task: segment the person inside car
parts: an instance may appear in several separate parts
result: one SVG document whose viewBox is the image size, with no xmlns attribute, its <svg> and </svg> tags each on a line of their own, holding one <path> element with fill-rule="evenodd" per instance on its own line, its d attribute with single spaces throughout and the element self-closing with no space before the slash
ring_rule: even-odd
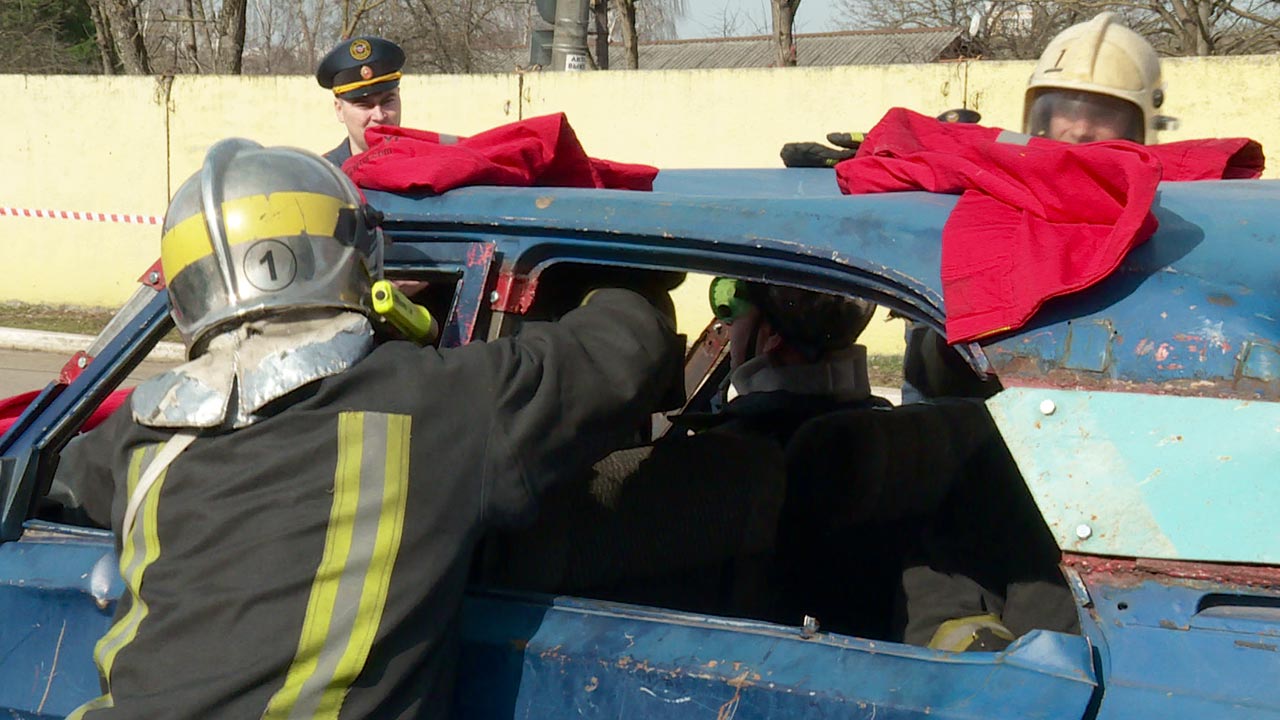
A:
<svg viewBox="0 0 1280 720">
<path fill-rule="evenodd" d="M 717 277 L 710 285 L 710 300 L 715 317 L 729 328 L 730 373 L 722 410 L 714 419 L 718 427 L 746 426 L 770 435 L 785 446 L 796 426 L 810 417 L 834 409 L 855 406 L 888 406 L 889 402 L 871 395 L 865 347 L 854 343 L 871 320 L 876 306 L 864 300 L 781 286 Z"/>
<path fill-rule="evenodd" d="M 340 167 L 349 158 L 366 150 L 365 129 L 378 125 L 400 126 L 401 122 L 401 106 L 399 84 L 405 59 L 404 51 L 395 42 L 374 36 L 363 36 L 344 41 L 328 52 L 317 68 L 316 79 L 321 87 L 332 90 L 334 97 L 334 108 L 338 121 L 346 127 L 347 135 L 335 148 L 324 154 L 325 159 Z"/>
<path fill-rule="evenodd" d="M 399 341 L 376 343 L 368 304 L 372 282 L 381 276 L 382 233 L 351 180 L 316 154 L 233 139 L 214 144 L 199 171 L 180 186 L 167 211 L 160 248 L 174 319 L 191 360 L 139 386 L 122 410 L 64 450 L 50 496 L 91 523 L 115 530 L 124 591 L 111 628 L 94 649 L 104 694 L 74 711 L 72 718 L 448 718 L 458 639 L 457 619 L 471 556 L 483 529 L 523 520 L 546 489 L 618 447 L 678 378 L 680 347 L 667 320 L 636 293 L 602 288 L 556 323 L 529 323 L 518 336 L 445 350 Z"/>
<path fill-rule="evenodd" d="M 784 454 L 786 487 L 776 521 L 776 533 L 763 583 L 755 592 L 769 597 L 766 615 L 781 623 L 796 624 L 806 615 L 818 616 L 832 629 L 858 635 L 889 638 L 950 651 L 986 651 L 1002 649 L 1015 638 L 1002 617 L 1012 612 L 1017 633 L 1036 627 L 1074 631 L 1074 609 L 1052 559 L 1047 559 L 1034 522 L 1040 515 L 996 476 L 1011 467 L 997 440 L 968 427 L 937 447 L 926 433 L 945 430 L 937 417 L 906 417 L 869 392 L 863 347 L 852 344 L 871 319 L 875 306 L 867 302 L 773 285 L 718 279 L 711 286 L 712 305 L 718 319 L 729 324 L 731 370 L 727 403 L 718 420 L 718 438 L 727 433 L 751 437 L 772 437 Z M 902 470 L 916 464 L 925 471 L 883 474 L 881 461 L 909 447 L 923 459 L 902 464 Z M 1034 548 L 1009 548 L 1000 560 L 988 557 L 991 538 L 1025 538 Z M 838 587 L 825 576 L 836 566 L 855 571 L 856 588 Z M 867 443 L 840 434 L 851 430 L 884 440 L 883 446 L 845 455 Z M 884 435 L 897 431 L 921 434 L 914 445 Z M 980 461 L 990 472 L 968 473 L 954 465 Z M 967 408 L 944 410 L 962 423 L 974 419 Z M 973 529 L 971 518 L 989 517 L 994 527 Z M 896 599 L 873 586 L 901 585 Z M 1045 612 L 1026 612 L 1027 601 L 1043 603 Z M 817 423 L 837 428 L 835 433 L 808 431 Z M 797 453 L 797 431 L 805 432 L 805 448 Z M 1013 583 L 992 583 L 992 577 L 1013 577 Z M 882 487 L 866 487 L 877 474 Z M 970 445 L 969 435 L 985 438 Z"/>
<path fill-rule="evenodd" d="M 734 437 L 754 448 L 754 457 L 781 455 L 783 488 L 774 511 L 769 545 L 749 562 L 737 562 L 732 571 L 757 585 L 754 589 L 738 588 L 733 598 L 734 607 L 754 610 L 779 623 L 800 624 L 813 598 L 801 589 L 809 584 L 799 577 L 805 570 L 794 560 L 805 556 L 807 549 L 794 542 L 799 525 L 811 522 L 812 508 L 798 507 L 794 478 L 788 472 L 786 458 L 789 444 L 799 428 L 812 419 L 838 411 L 892 407 L 890 402 L 871 393 L 865 347 L 855 343 L 874 315 L 876 305 L 865 300 L 777 285 L 716 277 L 710 287 L 710 299 L 715 318 L 728 326 L 730 369 L 722 404 L 704 435 L 722 444 L 725 437 Z M 839 454 L 843 449 L 829 446 L 822 451 Z M 849 614 L 864 614 L 861 608 L 846 608 Z"/>
<path fill-rule="evenodd" d="M 992 570 L 1008 564 L 1009 552 L 982 546 L 977 540 L 991 531 L 978 523 L 956 520 L 942 537 L 926 543 L 918 562 L 904 571 L 906 642 L 947 650 L 999 650 L 1011 643 L 1021 628 L 1007 621 L 1008 615 L 1030 616 L 1035 627 L 1076 632 L 1079 624 L 1065 583 L 1053 569 L 1049 551 L 1018 549 L 1026 555 L 1019 563 L 1026 579 L 1008 585 L 986 581 Z M 1088 21 L 1066 28 L 1049 42 L 1027 83 L 1022 130 L 1030 135 L 1070 143 L 1118 140 L 1155 144 L 1158 131 L 1168 126 L 1169 119 L 1157 113 L 1165 99 L 1158 55 L 1145 39 L 1120 23 L 1114 13 L 1104 12 Z M 909 403 L 933 398 L 962 397 L 986 398 L 1002 389 L 997 381 L 979 378 L 939 332 L 923 324 L 909 322 L 904 363 L 903 401 Z M 1007 487 L 998 491 L 976 484 L 964 491 L 976 514 L 984 509 L 1017 506 Z M 986 526 L 1006 524 L 1014 519 L 994 512 Z M 957 547 L 978 547 L 961 559 L 953 549 Z M 1040 529 L 1032 527 L 1023 535 L 1030 537 Z M 1022 518 L 1034 515 L 1029 509 Z"/>
<path fill-rule="evenodd" d="M 654 442 L 612 453 L 581 478 L 550 492 L 534 527 L 488 538 L 479 578 L 482 583 L 539 592 L 566 593 L 691 611 L 774 619 L 778 612 L 773 562 L 779 520 L 786 498 L 785 446 L 795 429 L 816 415 L 840 409 L 890 406 L 870 393 L 865 348 L 855 343 L 876 308 L 866 301 L 795 288 L 718 277 L 711 285 L 711 304 L 719 321 L 728 324 L 730 365 L 723 401 L 715 412 L 684 413 L 666 435 Z"/>
</svg>

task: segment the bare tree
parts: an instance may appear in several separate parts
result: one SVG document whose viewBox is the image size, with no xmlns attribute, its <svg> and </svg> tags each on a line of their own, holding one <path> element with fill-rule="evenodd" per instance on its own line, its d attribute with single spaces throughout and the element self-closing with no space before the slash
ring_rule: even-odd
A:
<svg viewBox="0 0 1280 720">
<path fill-rule="evenodd" d="M 619 20 L 619 25 L 627 69 L 639 69 L 639 35 L 637 25 L 637 0 L 613 0 Z"/>
<path fill-rule="evenodd" d="M 337 42 L 357 34 L 379 34 L 399 42 L 406 50 L 410 71 L 450 73 L 485 72 L 510 68 L 511 49 L 529 43 L 531 0 L 251 0 L 23 0 L 27 2 L 85 2 L 93 13 L 93 24 L 102 40 L 98 51 L 107 72 L 118 67 L 133 73 L 257 73 L 310 72 L 323 54 Z M 614 14 L 608 17 L 608 0 L 594 0 L 593 10 L 600 44 L 620 34 L 629 48 L 621 65 L 638 67 L 640 40 L 675 38 L 675 19 L 684 12 L 684 0 L 614 0 Z M 595 49 L 597 65 L 607 65 L 607 47 Z"/>
<path fill-rule="evenodd" d="M 1112 10 L 1122 15 L 1131 27 L 1145 36 L 1163 53 L 1173 55 L 1191 55 L 1195 56 L 1275 52 L 1280 49 L 1280 4 L 1273 0 L 1164 0 L 1160 2 L 1145 0 L 1129 0 L 1117 2 L 1092 1 L 1079 3 L 1093 10 Z"/>
<path fill-rule="evenodd" d="M 589 8 L 593 26 L 592 30 L 595 34 L 596 40 L 594 59 L 597 69 L 606 71 L 609 67 L 609 41 L 608 0 L 591 0 Z"/>
<path fill-rule="evenodd" d="M 1051 38 L 1065 28 L 1107 10 L 1116 12 L 1136 31 L 1148 38 L 1160 53 L 1175 55 L 1197 55 L 1274 52 L 1280 49 L 1280 4 L 1273 0 L 1058 0 L 1054 1 L 1002 0 L 839 0 L 843 26 L 861 28 L 955 27 L 963 30 L 984 55 L 995 58 L 1036 58 Z"/>
<path fill-rule="evenodd" d="M 770 33 L 767 23 L 749 13 L 745 13 L 738 7 L 731 8 L 727 2 L 713 18 L 711 23 L 700 24 L 703 32 L 709 37 L 726 38 L 741 37 L 745 35 L 761 36 Z"/>
<path fill-rule="evenodd" d="M 94 37 L 100 60 L 102 75 L 114 75 L 116 71 L 116 57 L 107 17 L 103 12 L 100 3 L 91 1 L 88 4 L 95 31 Z"/>
<path fill-rule="evenodd" d="M 115 50 L 125 73 L 130 74 L 150 74 L 152 70 L 148 52 L 141 26 L 138 5 L 130 0 L 91 0 L 97 7 L 97 15 L 104 19 Z"/>
<path fill-rule="evenodd" d="M 639 69 L 639 43 L 643 40 L 657 40 L 674 39 L 676 35 L 675 25 L 676 19 L 686 13 L 687 7 L 685 0 L 655 0 L 641 4 L 638 0 L 613 0 L 615 22 L 611 29 L 610 36 L 621 40 L 626 60 L 626 69 Z"/>
<path fill-rule="evenodd" d="M 793 34 L 795 22 L 795 15 L 802 0 L 772 0 L 772 17 L 773 35 L 777 45 L 777 66 L 795 66 L 797 62 L 796 50 Z"/>
<path fill-rule="evenodd" d="M 1013 1 L 1009 0 L 842 0 L 838 6 L 843 26 L 854 28 L 931 28 L 948 27 L 962 30 L 971 47 L 977 48 L 982 56 L 994 58 L 1036 58 L 1051 38 L 1067 26 L 1091 16 L 1088 10 L 1063 2 Z"/>
<path fill-rule="evenodd" d="M 337 38 L 341 31 L 342 5 L 332 0 L 291 0 L 288 4 L 271 0 L 173 0 L 138 0 L 141 26 L 154 73 L 206 73 L 241 74 L 247 72 L 296 72 L 308 69 L 315 63 L 315 44 L 319 36 Z"/>
<path fill-rule="evenodd" d="M 188 72 L 197 73 L 202 70 L 199 55 L 199 46 L 196 29 L 196 0 L 185 0 L 186 16 L 192 20 L 187 23 L 185 29 L 181 32 L 182 40 L 178 54 L 178 61 Z"/>
<path fill-rule="evenodd" d="M 95 69 L 97 52 L 90 7 L 75 0 L 25 0 L 21 2 L 0 2 L 0 72 L 43 73 L 68 73 L 91 72 Z"/>
<path fill-rule="evenodd" d="M 215 25 L 217 34 L 215 71 L 220 73 L 241 74 L 242 69 L 247 19 L 246 12 L 248 0 L 222 0 L 222 7 L 216 16 Z"/>
<path fill-rule="evenodd" d="M 318 37 L 321 33 L 322 13 L 309 13 L 306 0 L 295 0 L 291 8 L 293 17 L 297 19 L 303 45 L 300 51 L 307 57 L 311 59 L 318 59 L 317 52 Z"/>
<path fill-rule="evenodd" d="M 526 43 L 531 7 L 527 0 L 395 0 L 389 3 L 369 7 L 363 16 L 364 31 L 391 37 L 404 47 L 410 67 L 416 71 L 444 73 L 462 73 L 492 71 L 501 65 L 510 52 L 506 49 Z"/>
<path fill-rule="evenodd" d="M 676 20 L 687 12 L 687 5 L 685 0 L 653 0 L 637 4 L 637 34 L 640 40 L 645 41 L 666 40 L 675 39 L 678 35 L 676 29 Z"/>
<path fill-rule="evenodd" d="M 354 36 L 362 20 L 369 14 L 384 4 L 385 0 L 342 0 L 341 4 L 342 10 L 342 32 L 341 39 L 346 39 Z"/>
</svg>

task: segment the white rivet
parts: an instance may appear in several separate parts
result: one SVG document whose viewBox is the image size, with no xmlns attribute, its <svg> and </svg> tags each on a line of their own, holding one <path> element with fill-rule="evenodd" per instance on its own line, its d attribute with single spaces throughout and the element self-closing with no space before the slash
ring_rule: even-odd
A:
<svg viewBox="0 0 1280 720">
<path fill-rule="evenodd" d="M 489 299 L 491 303 L 497 303 L 500 298 L 500 294 L 496 289 L 489 294 Z"/>
<path fill-rule="evenodd" d="M 87 358 L 82 356 L 77 359 L 77 366 L 82 369 L 86 367 L 88 363 Z"/>
<path fill-rule="evenodd" d="M 1090 538 L 1092 534 L 1092 528 L 1086 524 L 1081 524 L 1076 529 L 1076 535 L 1081 540 L 1086 540 Z"/>
<path fill-rule="evenodd" d="M 148 281 L 153 284 L 158 282 L 159 278 L 159 273 L 154 271 L 148 275 Z"/>
<path fill-rule="evenodd" d="M 1052 415 L 1056 409 L 1056 405 L 1052 399 L 1045 399 L 1040 402 L 1039 408 L 1042 414 L 1047 415 Z"/>
</svg>

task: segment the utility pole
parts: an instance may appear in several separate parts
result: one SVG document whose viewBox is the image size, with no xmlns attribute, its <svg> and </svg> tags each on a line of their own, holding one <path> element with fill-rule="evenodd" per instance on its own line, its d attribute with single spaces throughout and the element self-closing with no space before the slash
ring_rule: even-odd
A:
<svg viewBox="0 0 1280 720">
<path fill-rule="evenodd" d="M 550 69 L 554 71 L 584 71 L 589 69 L 587 43 L 587 33 L 589 9 L 589 0 L 555 0 L 554 29 L 551 47 L 551 62 Z"/>
</svg>

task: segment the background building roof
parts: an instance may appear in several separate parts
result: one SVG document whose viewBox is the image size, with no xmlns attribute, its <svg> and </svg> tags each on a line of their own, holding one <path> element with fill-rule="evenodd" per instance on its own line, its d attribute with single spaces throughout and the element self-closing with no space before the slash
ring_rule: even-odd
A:
<svg viewBox="0 0 1280 720">
<path fill-rule="evenodd" d="M 965 51 L 961 31 L 953 28 L 922 28 L 916 29 L 843 31 L 819 33 L 797 33 L 795 37 L 798 66 L 829 66 L 928 63 L 960 57 Z M 777 65 L 773 36 L 749 36 L 743 37 L 676 40 L 642 42 L 639 47 L 640 69 L 699 69 L 769 67 Z M 495 49 L 487 53 L 491 71 L 508 72 L 529 62 L 528 47 Z M 619 43 L 610 43 L 610 66 L 616 68 L 625 63 L 623 46 Z M 588 44 L 594 49 L 594 38 Z"/>
<path fill-rule="evenodd" d="M 928 28 L 924 29 L 846 31 L 794 35 L 798 66 L 829 66 L 910 63 L 929 63 L 958 56 L 961 32 L 952 28 Z M 639 50 L 641 69 L 689 69 L 767 67 L 777 65 L 775 44 L 771 36 L 660 41 L 641 44 Z M 622 53 L 611 46 L 611 60 Z"/>
</svg>

